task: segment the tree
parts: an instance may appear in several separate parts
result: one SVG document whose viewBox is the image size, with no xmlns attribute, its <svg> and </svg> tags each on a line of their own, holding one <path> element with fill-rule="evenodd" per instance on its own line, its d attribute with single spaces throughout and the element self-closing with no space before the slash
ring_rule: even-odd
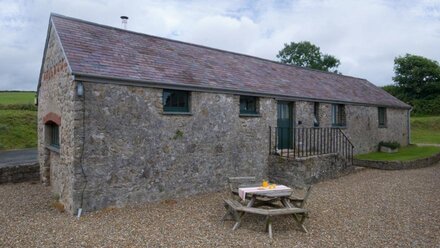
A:
<svg viewBox="0 0 440 248">
<path fill-rule="evenodd" d="M 432 99 L 437 97 L 440 93 L 440 67 L 438 62 L 421 56 L 407 54 L 403 56 L 396 57 L 394 61 L 394 69 L 395 75 L 393 79 L 401 89 L 407 98 L 412 99 Z"/>
<path fill-rule="evenodd" d="M 340 64 L 340 61 L 335 57 L 331 55 L 325 54 L 321 52 L 319 47 L 307 41 L 303 41 L 298 43 L 292 42 L 289 44 L 284 44 L 284 48 L 280 51 L 276 57 L 279 58 L 281 63 L 291 64 L 310 68 L 324 71 L 328 71 L 338 73 L 337 68 Z"/>
<path fill-rule="evenodd" d="M 390 94 L 401 100 L 405 102 L 409 102 L 410 99 L 407 99 L 407 98 L 402 89 L 400 86 L 394 84 L 392 85 L 386 85 L 381 88 L 386 91 Z"/>
</svg>

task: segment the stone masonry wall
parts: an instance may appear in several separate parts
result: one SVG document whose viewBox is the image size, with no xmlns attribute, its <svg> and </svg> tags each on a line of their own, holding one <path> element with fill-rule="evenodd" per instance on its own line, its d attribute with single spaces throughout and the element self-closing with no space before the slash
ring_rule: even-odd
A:
<svg viewBox="0 0 440 248">
<path fill-rule="evenodd" d="M 40 173 L 41 181 L 46 184 L 51 186 L 52 193 L 60 197 L 60 202 L 64 204 L 67 211 L 73 212 L 73 201 L 72 190 L 74 175 L 73 173 L 74 169 L 73 156 L 75 148 L 74 141 L 74 136 L 76 131 L 74 127 L 74 98 L 75 86 L 72 75 L 70 74 L 66 60 L 63 54 L 55 31 L 51 29 L 46 51 L 41 84 L 38 99 L 39 103 L 38 108 L 38 146 L 39 154 L 38 158 L 40 166 Z M 46 127 L 43 118 L 51 112 L 61 118 L 61 124 L 59 128 L 60 135 L 60 149 L 53 148 L 49 146 L 49 131 Z"/>
<path fill-rule="evenodd" d="M 355 159 L 354 161 L 354 165 L 359 166 L 379 169 L 390 170 L 412 169 L 421 168 L 425 167 L 432 166 L 440 162 L 440 152 L 429 157 L 425 158 L 408 161 L 381 161 L 363 160 Z"/>
<path fill-rule="evenodd" d="M 14 183 L 30 181 L 38 181 L 40 177 L 39 165 L 36 163 L 28 163 L 24 164 L 16 165 L 1 166 L 0 169 L 0 184 L 7 183 Z"/>
<path fill-rule="evenodd" d="M 268 171 L 269 180 L 277 183 L 295 187 L 302 188 L 308 185 L 331 178 L 335 178 L 350 172 L 353 171 L 354 167 L 350 165 L 345 159 L 336 154 L 324 154 L 326 155 L 314 156 L 305 158 L 291 159 L 287 159 L 280 156 L 271 155 L 269 158 Z"/>
<path fill-rule="evenodd" d="M 224 189 L 228 176 L 254 175 L 260 178 L 267 176 L 269 126 L 276 126 L 276 103 L 274 99 L 259 98 L 260 117 L 239 117 L 239 95 L 191 92 L 191 115 L 171 115 L 163 113 L 162 100 L 162 89 L 146 88 L 116 85 L 85 83 L 86 110 L 84 167 L 88 182 L 84 197 L 84 209 L 88 211 L 112 205 L 120 206 L 133 202 L 141 202 L 186 196 L 198 193 Z M 80 188 L 74 190 L 79 193 Z"/>
<path fill-rule="evenodd" d="M 90 211 L 109 206 L 122 206 L 129 203 L 151 201 L 192 195 L 197 193 L 223 189 L 227 176 L 254 175 L 260 178 L 276 173 L 268 161 L 268 126 L 276 126 L 276 99 L 259 98 L 260 117 L 239 117 L 239 95 L 191 92 L 191 114 L 173 115 L 163 113 L 162 100 L 162 89 L 107 84 L 85 83 L 85 124 L 84 169 L 88 181 L 84 194 L 83 210 Z M 377 108 L 346 105 L 347 127 L 343 130 L 356 146 L 355 153 L 373 151 L 381 139 L 390 140 L 401 138 L 404 143 L 404 111 L 388 109 L 388 128 L 381 129 L 377 128 Z M 302 121 L 301 127 L 311 127 L 313 123 L 313 102 L 295 102 L 296 122 Z M 73 201 L 77 208 L 85 180 L 76 165 L 73 191 Z M 332 162 L 325 157 L 318 167 L 326 179 L 331 174 L 330 170 L 341 171 L 340 162 Z M 320 103 L 320 127 L 331 127 L 331 105 Z M 370 124 L 370 129 L 366 129 L 364 123 Z M 77 101 L 76 105 L 82 105 L 84 102 Z M 288 174 L 299 172 L 292 169 Z M 83 108 L 75 107 L 80 113 Z M 365 130 L 369 130 L 369 135 L 365 135 Z M 77 111 L 76 116 L 82 116 Z"/>
<path fill-rule="evenodd" d="M 400 109 L 387 108 L 387 126 L 383 128 L 378 127 L 378 111 L 376 107 L 354 106 L 347 106 L 347 127 L 345 133 L 355 146 L 355 154 L 366 153 L 374 151 L 377 151 L 379 142 L 382 141 L 394 141 L 398 142 L 403 146 L 408 145 L 407 111 L 408 110 Z"/>
<path fill-rule="evenodd" d="M 407 110 L 401 109 L 387 108 L 387 126 L 383 128 L 379 127 L 378 122 L 378 108 L 376 107 L 353 105 L 345 105 L 346 117 L 347 126 L 341 129 L 350 140 L 355 147 L 354 154 L 366 153 L 378 150 L 378 145 L 380 141 L 397 141 L 403 146 L 408 145 L 407 118 Z M 313 112 L 314 102 L 302 102 L 300 101 L 295 103 L 295 111 L 296 127 L 313 127 Z M 319 112 L 319 119 L 320 127 L 332 127 L 331 112 L 331 104 L 325 103 L 320 103 Z M 300 122 L 303 124 L 298 124 Z"/>
</svg>

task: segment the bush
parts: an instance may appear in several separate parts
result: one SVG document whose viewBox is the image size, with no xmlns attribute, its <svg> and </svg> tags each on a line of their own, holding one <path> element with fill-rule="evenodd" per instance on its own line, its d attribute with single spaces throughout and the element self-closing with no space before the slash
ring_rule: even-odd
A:
<svg viewBox="0 0 440 248">
<path fill-rule="evenodd" d="M 412 113 L 415 115 L 440 115 L 440 96 L 433 99 L 425 100 L 427 99 L 416 100 L 412 100 L 411 104 L 413 107 Z"/>
<path fill-rule="evenodd" d="M 380 147 L 385 146 L 383 147 L 387 147 L 391 149 L 396 149 L 400 147 L 400 143 L 399 143 L 395 141 L 391 142 L 390 141 L 386 142 L 382 141 L 379 144 L 379 150 L 380 148 Z"/>
</svg>

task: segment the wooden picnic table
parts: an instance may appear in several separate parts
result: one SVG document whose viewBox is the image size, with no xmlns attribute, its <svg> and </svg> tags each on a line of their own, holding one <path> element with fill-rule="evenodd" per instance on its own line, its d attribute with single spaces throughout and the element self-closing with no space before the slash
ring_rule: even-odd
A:
<svg viewBox="0 0 440 248">
<path fill-rule="evenodd" d="M 247 207 L 253 207 L 255 203 L 259 203 L 259 205 L 267 205 L 263 203 L 265 203 L 279 201 L 285 206 L 285 207 L 290 205 L 285 205 L 285 203 L 289 201 L 288 200 L 289 196 L 293 193 L 293 189 L 289 188 L 289 189 L 278 190 L 274 189 L 260 190 L 260 191 L 248 193 L 250 196 L 251 194 L 251 200 L 248 202 Z M 260 199 L 265 199 L 263 200 L 258 200 Z"/>
<path fill-rule="evenodd" d="M 307 211 L 297 207 L 292 204 L 289 199 L 293 192 L 294 189 L 288 188 L 286 189 L 266 189 L 255 191 L 246 193 L 252 197 L 245 207 L 237 202 L 234 202 L 230 200 L 226 202 L 228 206 L 240 212 L 239 214 L 235 216 L 236 220 L 233 230 L 236 230 L 240 225 L 242 219 L 245 215 L 247 213 L 257 214 L 266 216 L 266 228 L 269 234 L 270 238 L 272 238 L 272 225 L 271 216 L 280 215 L 291 215 L 298 224 L 301 229 L 305 232 L 307 231 L 303 224 Z M 281 202 L 282 206 L 272 204 L 277 201 Z M 270 209 L 264 208 L 258 208 L 262 206 L 270 206 Z"/>
</svg>

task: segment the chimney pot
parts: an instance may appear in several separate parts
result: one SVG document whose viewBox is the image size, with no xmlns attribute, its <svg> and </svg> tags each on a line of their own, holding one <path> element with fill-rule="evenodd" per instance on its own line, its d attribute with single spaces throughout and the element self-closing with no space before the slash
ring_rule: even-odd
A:
<svg viewBox="0 0 440 248">
<path fill-rule="evenodd" d="M 129 16 L 122 16 L 120 17 L 122 21 L 122 27 L 125 29 L 127 29 L 127 23 L 129 18 L 127 17 Z"/>
</svg>

